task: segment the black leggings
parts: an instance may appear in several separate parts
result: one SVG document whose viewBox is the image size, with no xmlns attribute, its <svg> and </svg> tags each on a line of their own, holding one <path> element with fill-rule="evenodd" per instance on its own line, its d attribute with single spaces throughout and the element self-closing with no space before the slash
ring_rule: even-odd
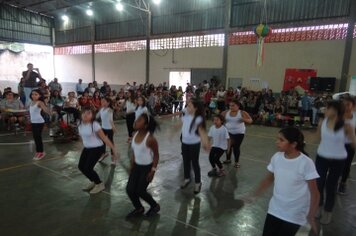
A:
<svg viewBox="0 0 356 236">
<path fill-rule="evenodd" d="M 330 212 L 332 211 L 334 206 L 338 181 L 342 173 L 345 164 L 345 160 L 327 159 L 317 155 L 315 163 L 316 169 L 320 177 L 317 180 L 318 189 L 320 193 L 320 200 L 319 204 L 321 207 L 324 203 L 324 187 L 326 195 L 325 198 L 325 203 L 324 207 L 325 211 Z"/>
<path fill-rule="evenodd" d="M 182 154 L 183 158 L 184 176 L 185 179 L 190 179 L 190 174 L 191 166 L 192 164 L 195 176 L 195 183 L 201 183 L 201 172 L 199 163 L 200 143 L 196 144 L 186 144 L 182 143 Z"/>
<path fill-rule="evenodd" d="M 345 162 L 345 165 L 343 170 L 341 179 L 341 183 L 346 183 L 347 180 L 349 176 L 350 172 L 351 165 L 355 154 L 355 150 L 352 146 L 351 144 L 346 144 L 345 146 L 347 153 L 347 158 Z"/>
<path fill-rule="evenodd" d="M 135 119 L 135 113 L 133 112 L 134 113 L 130 113 L 126 114 L 126 123 L 128 132 L 128 136 L 131 137 L 132 137 L 132 136 L 134 129 L 133 127 Z"/>
<path fill-rule="evenodd" d="M 126 187 L 126 191 L 132 203 L 136 209 L 142 208 L 143 207 L 140 201 L 140 198 L 147 202 L 151 207 L 156 207 L 157 203 L 153 198 L 150 193 L 147 192 L 147 188 L 149 184 L 147 180 L 147 176 L 150 171 L 151 171 L 152 165 L 141 165 L 135 164 L 132 170 L 131 171 L 128 182 Z"/>
<path fill-rule="evenodd" d="M 36 152 L 43 152 L 44 148 L 43 150 L 42 133 L 44 125 L 44 123 L 31 123 L 33 136 L 36 148 Z"/>
<path fill-rule="evenodd" d="M 263 236 L 295 236 L 298 231 L 300 227 L 300 225 L 285 221 L 274 216 L 270 214 L 267 214 L 264 226 L 263 232 Z"/>
<path fill-rule="evenodd" d="M 68 113 L 71 114 L 73 114 L 73 116 L 75 120 L 76 121 L 80 119 L 80 113 L 78 109 L 71 107 L 66 107 L 68 108 L 64 108 L 63 110 Z"/>
<path fill-rule="evenodd" d="M 98 175 L 94 169 L 95 166 L 98 161 L 103 153 L 105 152 L 104 146 L 99 146 L 101 147 L 89 148 L 84 148 L 82 151 L 79 162 L 78 167 L 81 172 L 92 182 L 96 184 L 100 184 L 102 182 L 101 181 Z"/>
<path fill-rule="evenodd" d="M 217 165 L 219 169 L 223 169 L 222 164 L 220 161 L 220 157 L 224 154 L 224 150 L 220 148 L 216 147 L 212 147 L 209 154 L 209 160 L 212 167 L 213 169 Z"/>
<path fill-rule="evenodd" d="M 113 134 L 114 134 L 112 129 L 102 129 L 104 133 L 112 143 L 114 143 L 113 138 Z M 106 146 L 104 142 L 104 149 L 106 152 Z M 113 154 L 113 150 L 111 148 L 111 154 Z"/>
<path fill-rule="evenodd" d="M 240 147 L 244 138 L 244 134 L 233 134 L 229 133 L 230 139 L 231 144 L 228 150 L 227 151 L 227 160 L 231 160 L 231 156 L 232 152 L 234 153 L 235 161 L 235 162 L 239 162 L 240 154 Z"/>
</svg>

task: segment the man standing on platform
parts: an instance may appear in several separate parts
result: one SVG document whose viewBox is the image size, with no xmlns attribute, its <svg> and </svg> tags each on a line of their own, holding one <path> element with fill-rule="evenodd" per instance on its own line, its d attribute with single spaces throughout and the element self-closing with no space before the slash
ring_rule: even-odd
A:
<svg viewBox="0 0 356 236">
<path fill-rule="evenodd" d="M 26 99 L 26 103 L 25 105 L 27 108 L 30 103 L 30 99 L 29 97 L 30 95 L 32 90 L 38 87 L 37 84 L 37 78 L 40 79 L 42 79 L 42 77 L 40 73 L 38 68 L 33 68 L 33 64 L 32 63 L 28 63 L 27 67 L 27 71 L 23 71 L 22 75 L 24 79 L 24 91 Z"/>
</svg>

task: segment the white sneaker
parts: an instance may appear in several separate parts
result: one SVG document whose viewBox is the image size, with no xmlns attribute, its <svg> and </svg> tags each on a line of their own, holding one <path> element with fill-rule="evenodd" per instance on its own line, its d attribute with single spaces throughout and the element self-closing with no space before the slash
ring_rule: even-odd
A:
<svg viewBox="0 0 356 236">
<path fill-rule="evenodd" d="M 194 194 L 196 194 L 200 193 L 202 185 L 202 183 L 196 183 L 195 186 L 194 190 Z"/>
<path fill-rule="evenodd" d="M 326 225 L 330 223 L 331 222 L 332 214 L 331 212 L 324 211 L 321 217 L 320 222 L 322 224 Z"/>
<path fill-rule="evenodd" d="M 81 189 L 84 191 L 88 191 L 92 190 L 95 186 L 95 184 L 96 183 L 92 182 L 90 183 L 86 186 Z"/>
<path fill-rule="evenodd" d="M 189 179 L 184 179 L 181 185 L 181 189 L 184 189 L 185 188 L 190 184 L 191 180 Z"/>
<path fill-rule="evenodd" d="M 107 157 L 108 157 L 109 154 L 106 152 L 103 154 L 102 155 L 99 159 L 98 161 L 101 162 Z"/>
<path fill-rule="evenodd" d="M 105 187 L 104 183 L 99 183 L 101 184 L 96 184 L 92 190 L 91 189 L 90 194 L 95 194 L 99 193 L 105 189 Z"/>
</svg>

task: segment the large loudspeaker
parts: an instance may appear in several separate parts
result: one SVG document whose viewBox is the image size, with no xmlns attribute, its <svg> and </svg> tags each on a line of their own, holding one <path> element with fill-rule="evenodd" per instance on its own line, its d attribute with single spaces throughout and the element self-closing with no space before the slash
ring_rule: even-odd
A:
<svg viewBox="0 0 356 236">
<path fill-rule="evenodd" d="M 313 91 L 320 91 L 320 77 L 311 77 L 310 80 L 310 90 Z"/>
<path fill-rule="evenodd" d="M 321 84 L 320 82 L 321 90 L 321 91 L 332 92 L 334 91 L 335 87 L 336 78 L 330 77 L 324 77 L 322 78 L 321 79 Z"/>
<path fill-rule="evenodd" d="M 310 90 L 313 91 L 332 92 L 334 91 L 335 87 L 336 78 L 334 77 L 311 77 L 310 80 Z"/>
</svg>

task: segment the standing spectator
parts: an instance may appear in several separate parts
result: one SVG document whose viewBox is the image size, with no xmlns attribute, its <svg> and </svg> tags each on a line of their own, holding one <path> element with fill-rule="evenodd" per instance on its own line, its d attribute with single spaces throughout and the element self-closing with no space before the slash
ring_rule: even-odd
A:
<svg viewBox="0 0 356 236">
<path fill-rule="evenodd" d="M 76 91 L 78 96 L 83 94 L 84 90 L 82 83 L 82 79 L 79 79 L 77 84 L 76 85 Z"/>
<path fill-rule="evenodd" d="M 301 101 L 301 121 L 303 125 L 306 119 L 304 118 L 309 117 L 311 123 L 312 118 L 311 120 L 310 118 L 312 112 L 311 109 L 312 108 L 311 99 L 307 92 L 305 90 L 304 96 L 302 96 Z"/>
<path fill-rule="evenodd" d="M 108 91 L 107 90 L 108 85 L 106 81 L 105 82 L 104 80 L 103 85 L 100 89 L 100 93 L 104 96 L 106 95 Z"/>
<path fill-rule="evenodd" d="M 24 91 L 26 99 L 26 103 L 25 106 L 27 107 L 30 103 L 30 95 L 32 90 L 36 88 L 37 88 L 37 78 L 40 79 L 42 79 L 42 77 L 40 73 L 38 68 L 34 68 L 32 63 L 28 63 L 27 66 L 27 71 L 23 71 L 22 75 L 25 81 L 24 84 Z"/>
<path fill-rule="evenodd" d="M 21 79 L 18 85 L 18 94 L 23 105 L 24 104 L 26 103 L 26 97 L 24 91 L 24 78 L 21 78 Z"/>
<path fill-rule="evenodd" d="M 58 83 L 58 79 L 57 78 L 53 78 L 55 79 L 48 84 L 49 89 L 51 92 L 55 90 L 59 92 L 60 95 L 62 91 L 62 87 L 60 83 Z"/>
</svg>

